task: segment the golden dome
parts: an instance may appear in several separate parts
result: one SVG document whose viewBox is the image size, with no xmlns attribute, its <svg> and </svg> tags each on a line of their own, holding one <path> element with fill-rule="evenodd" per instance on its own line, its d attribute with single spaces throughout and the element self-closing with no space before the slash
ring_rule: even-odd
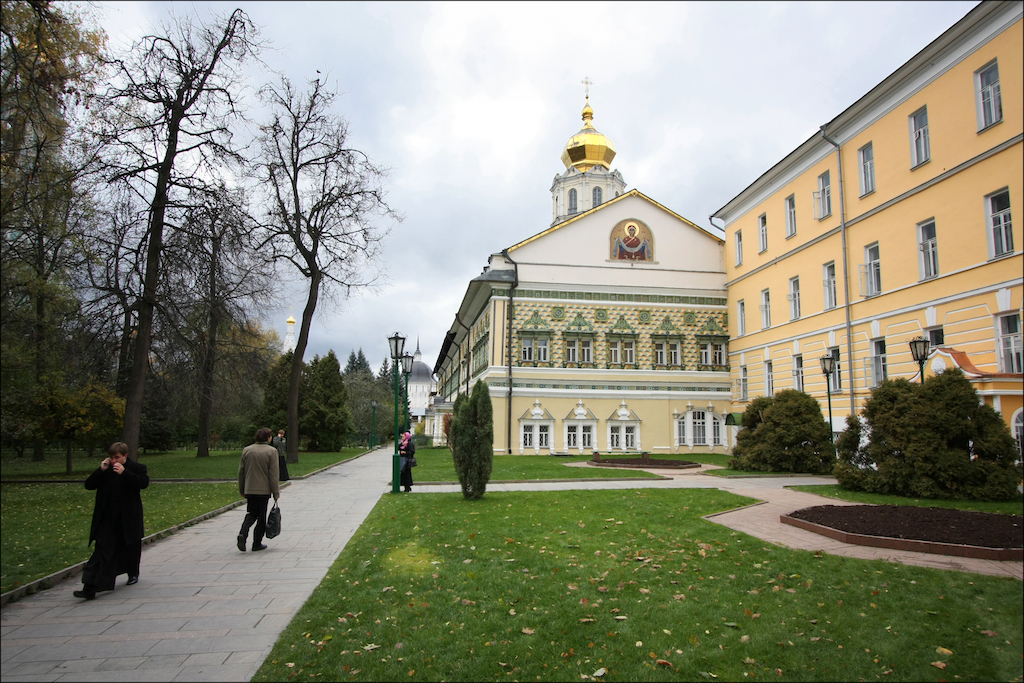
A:
<svg viewBox="0 0 1024 683">
<path fill-rule="evenodd" d="M 582 113 L 584 124 L 582 129 L 568 140 L 563 150 L 562 161 L 566 168 L 575 167 L 579 170 L 584 172 L 595 166 L 600 165 L 606 169 L 610 169 L 610 164 L 617 153 L 611 140 L 596 130 L 592 124 L 593 110 L 590 106 L 588 97 Z"/>
<path fill-rule="evenodd" d="M 290 315 L 288 319 L 287 318 L 286 323 L 290 325 L 294 325 L 296 321 L 295 320 L 291 315 Z"/>
</svg>

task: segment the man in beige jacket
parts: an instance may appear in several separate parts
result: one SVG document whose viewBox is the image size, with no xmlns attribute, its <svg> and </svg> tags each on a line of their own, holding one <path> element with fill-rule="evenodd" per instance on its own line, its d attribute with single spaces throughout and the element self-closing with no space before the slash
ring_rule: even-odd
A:
<svg viewBox="0 0 1024 683">
<path fill-rule="evenodd" d="M 237 537 L 237 546 L 240 551 L 245 551 L 249 530 L 255 522 L 252 551 L 264 550 L 267 546 L 262 544 L 266 528 L 267 508 L 271 494 L 276 502 L 279 498 L 279 467 L 277 450 L 269 444 L 272 434 L 269 428 L 260 428 L 255 435 L 255 443 L 245 448 L 241 457 L 238 478 L 239 492 L 247 501 L 247 511 L 240 531 Z"/>
</svg>

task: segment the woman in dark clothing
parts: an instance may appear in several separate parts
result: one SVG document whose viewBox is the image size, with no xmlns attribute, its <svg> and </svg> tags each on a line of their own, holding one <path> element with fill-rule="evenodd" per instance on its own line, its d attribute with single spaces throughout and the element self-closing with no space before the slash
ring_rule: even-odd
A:
<svg viewBox="0 0 1024 683">
<path fill-rule="evenodd" d="M 284 430 L 279 430 L 278 435 L 273 438 L 271 444 L 277 449 L 279 462 L 279 481 L 282 482 L 290 480 L 287 465 L 287 444 Z"/>
<path fill-rule="evenodd" d="M 404 488 L 404 492 L 411 492 L 411 488 L 413 481 L 411 471 L 411 463 L 414 459 L 415 451 L 415 446 L 410 432 L 406 432 L 403 437 L 400 447 L 400 483 Z"/>
<path fill-rule="evenodd" d="M 144 529 L 143 511 L 140 491 L 149 486 L 147 466 L 127 460 L 127 445 L 117 441 L 108 450 L 109 455 L 85 481 L 85 489 L 97 491 L 89 542 L 96 541 L 95 549 L 83 572 L 83 590 L 74 592 L 75 597 L 93 600 L 99 591 L 113 590 L 116 576 L 128 573 L 128 586 L 138 582 Z"/>
</svg>

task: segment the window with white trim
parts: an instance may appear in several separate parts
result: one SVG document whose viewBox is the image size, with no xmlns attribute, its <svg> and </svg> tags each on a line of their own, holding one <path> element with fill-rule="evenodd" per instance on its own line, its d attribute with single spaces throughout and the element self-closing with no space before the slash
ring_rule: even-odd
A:
<svg viewBox="0 0 1024 683">
<path fill-rule="evenodd" d="M 691 412 L 693 428 L 693 445 L 707 445 L 706 415 L 704 410 L 695 410 Z"/>
<path fill-rule="evenodd" d="M 865 263 L 860 266 L 861 282 L 861 294 L 866 297 L 875 296 L 881 293 L 880 254 L 879 245 L 877 242 L 865 247 Z"/>
<path fill-rule="evenodd" d="M 804 391 L 804 378 L 803 355 L 798 355 L 794 357 L 793 374 L 793 388 L 798 391 Z"/>
<path fill-rule="evenodd" d="M 593 425 L 581 425 L 582 448 L 587 449 L 592 449 L 594 445 L 593 440 Z"/>
<path fill-rule="evenodd" d="M 836 272 L 835 261 L 823 264 L 824 311 L 837 307 L 836 284 Z"/>
<path fill-rule="evenodd" d="M 715 365 L 720 366 L 725 365 L 725 343 L 713 342 L 699 342 L 699 361 L 701 365 Z"/>
<path fill-rule="evenodd" d="M 794 277 L 789 279 L 789 293 L 787 297 L 790 304 L 790 310 L 791 320 L 796 320 L 801 317 L 800 296 L 800 288 L 799 277 Z"/>
<path fill-rule="evenodd" d="M 765 396 L 774 396 L 774 380 L 773 361 L 766 361 L 764 369 L 765 375 Z"/>
<path fill-rule="evenodd" d="M 737 303 L 737 328 L 738 336 L 742 336 L 746 333 L 745 326 L 745 304 L 744 300 L 739 300 Z"/>
<path fill-rule="evenodd" d="M 626 425 L 624 428 L 625 449 L 636 449 L 636 426 Z"/>
<path fill-rule="evenodd" d="M 675 421 L 676 431 L 676 441 L 678 446 L 686 445 L 686 425 L 685 412 L 684 414 L 678 415 Z"/>
<path fill-rule="evenodd" d="M 617 364 L 621 362 L 620 357 L 620 342 L 616 340 L 608 342 L 608 363 Z"/>
<path fill-rule="evenodd" d="M 946 345 L 944 344 L 944 328 L 940 326 L 928 330 L 928 336 L 931 349 Z"/>
<path fill-rule="evenodd" d="M 740 266 L 743 262 L 743 252 L 742 231 L 738 229 L 735 234 L 735 266 Z"/>
<path fill-rule="evenodd" d="M 830 172 L 826 171 L 818 177 L 818 191 L 814 193 L 814 218 L 821 220 L 831 215 L 832 211 L 831 204 L 830 177 Z"/>
<path fill-rule="evenodd" d="M 842 383 L 840 357 L 840 351 L 838 347 L 832 347 L 829 352 L 834 360 L 834 370 L 830 377 L 831 381 L 831 391 L 836 392 L 842 390 Z"/>
<path fill-rule="evenodd" d="M 533 448 L 534 434 L 534 425 L 530 424 L 522 424 L 522 440 L 524 448 Z"/>
<path fill-rule="evenodd" d="M 766 251 L 768 247 L 767 222 L 766 214 L 762 214 L 758 219 L 759 247 L 759 253 Z"/>
<path fill-rule="evenodd" d="M 666 365 L 666 342 L 654 342 L 654 363 L 661 366 Z"/>
<path fill-rule="evenodd" d="M 746 366 L 742 366 L 740 369 L 740 397 L 742 401 L 748 400 L 748 372 Z"/>
<path fill-rule="evenodd" d="M 624 364 L 633 364 L 635 360 L 634 352 L 635 342 L 631 341 L 622 341 L 622 356 Z"/>
<path fill-rule="evenodd" d="M 712 413 L 711 417 L 712 431 L 712 445 L 722 445 L 722 420 Z"/>
<path fill-rule="evenodd" d="M 612 425 L 609 430 L 609 449 L 621 449 L 621 425 Z"/>
<path fill-rule="evenodd" d="M 576 189 L 570 189 L 568 195 L 568 214 L 574 214 L 578 212 L 578 206 L 577 193 Z"/>
<path fill-rule="evenodd" d="M 787 238 L 795 235 L 797 230 L 796 221 L 796 216 L 795 195 L 791 195 L 785 199 L 786 225 L 786 234 Z"/>
<path fill-rule="evenodd" d="M 999 321 L 1001 364 L 1000 371 L 1006 373 L 1019 373 L 1024 372 L 1024 358 L 1022 358 L 1022 339 L 1020 321 L 1020 317 L 1018 313 L 1000 316 Z"/>
<path fill-rule="evenodd" d="M 530 338 L 523 338 L 521 341 L 521 360 L 525 362 L 532 362 L 534 358 L 534 339 Z"/>
<path fill-rule="evenodd" d="M 1004 189 L 986 197 L 986 206 L 988 223 L 990 227 L 990 252 L 993 257 L 1000 257 L 1014 252 L 1010 198 L 1008 189 Z"/>
<path fill-rule="evenodd" d="M 578 363 L 578 341 L 573 339 L 566 341 L 565 358 L 566 363 Z"/>
<path fill-rule="evenodd" d="M 603 197 L 603 193 L 602 188 L 598 187 L 594 187 L 592 192 L 592 196 L 593 202 L 592 206 L 596 207 L 602 204 Z"/>
<path fill-rule="evenodd" d="M 567 425 L 566 430 L 566 445 L 567 449 L 573 449 L 578 448 L 578 425 Z"/>
<path fill-rule="evenodd" d="M 871 387 L 877 387 L 887 379 L 886 343 L 883 339 L 873 341 L 872 346 L 871 367 Z"/>
<path fill-rule="evenodd" d="M 668 342 L 668 359 L 669 365 L 676 366 L 680 366 L 680 346 L 679 342 Z"/>
<path fill-rule="evenodd" d="M 1021 462 L 1021 456 L 1024 455 L 1024 412 L 1018 411 L 1013 419 L 1013 435 L 1016 441 L 1018 449 L 1018 456 L 1017 463 Z"/>
<path fill-rule="evenodd" d="M 975 73 L 975 86 L 978 115 L 978 127 L 980 131 L 1001 121 L 1003 117 L 1001 99 L 1001 94 L 998 67 L 998 63 L 994 61 Z"/>
<path fill-rule="evenodd" d="M 536 360 L 539 362 L 547 362 L 549 358 L 548 350 L 549 350 L 549 339 L 535 339 L 536 355 Z"/>
<path fill-rule="evenodd" d="M 923 107 L 909 116 L 909 122 L 911 137 L 912 167 L 915 167 L 926 162 L 930 159 L 930 144 L 927 107 Z"/>
<path fill-rule="evenodd" d="M 873 143 L 869 142 L 858 150 L 859 173 L 860 179 L 860 195 L 864 196 L 875 191 L 875 175 L 873 153 Z"/>
<path fill-rule="evenodd" d="M 918 225 L 920 280 L 935 278 L 939 273 L 938 266 L 936 227 L 934 219 L 930 219 Z"/>
<path fill-rule="evenodd" d="M 762 318 L 762 329 L 766 329 L 771 327 L 770 300 L 770 291 L 767 289 L 761 291 L 761 301 L 760 310 Z"/>
<path fill-rule="evenodd" d="M 545 424 L 537 425 L 538 429 L 538 448 L 550 448 L 550 440 L 549 425 Z"/>
</svg>

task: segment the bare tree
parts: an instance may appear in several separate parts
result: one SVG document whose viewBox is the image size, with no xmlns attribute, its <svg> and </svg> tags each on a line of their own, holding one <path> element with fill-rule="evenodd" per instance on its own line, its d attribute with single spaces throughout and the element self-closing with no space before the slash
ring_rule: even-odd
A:
<svg viewBox="0 0 1024 683">
<path fill-rule="evenodd" d="M 128 445 L 131 457 L 137 457 L 143 401 L 160 279 L 164 232 L 185 192 L 216 177 L 219 166 L 237 156 L 228 124 L 239 117 L 240 65 L 259 51 L 257 28 L 241 10 L 235 10 L 229 17 L 217 19 L 210 27 L 181 18 L 163 30 L 164 35 L 148 35 L 132 47 L 128 56 L 114 61 L 115 80 L 101 101 L 108 118 L 101 135 L 117 145 L 118 154 L 109 158 L 110 180 L 123 182 L 148 205 L 146 243 L 142 294 L 136 305 L 137 313 L 131 374 L 126 393 L 125 423 L 122 438 Z"/>
<path fill-rule="evenodd" d="M 308 282 L 307 300 L 303 311 L 290 375 L 287 416 L 289 462 L 298 462 L 298 403 L 302 364 L 312 318 L 320 298 L 335 294 L 346 295 L 354 288 L 373 286 L 381 276 L 377 255 L 381 240 L 390 230 L 377 228 L 372 221 L 378 217 L 402 220 L 386 203 L 383 183 L 388 171 L 372 162 L 365 153 L 348 146 L 348 123 L 332 111 L 337 95 L 326 90 L 318 78 L 310 81 L 306 92 L 297 92 L 284 77 L 278 86 L 266 86 L 262 92 L 272 111 L 270 121 L 261 128 L 260 181 L 270 197 L 264 243 L 273 246 L 276 258 L 291 263 Z"/>
</svg>

